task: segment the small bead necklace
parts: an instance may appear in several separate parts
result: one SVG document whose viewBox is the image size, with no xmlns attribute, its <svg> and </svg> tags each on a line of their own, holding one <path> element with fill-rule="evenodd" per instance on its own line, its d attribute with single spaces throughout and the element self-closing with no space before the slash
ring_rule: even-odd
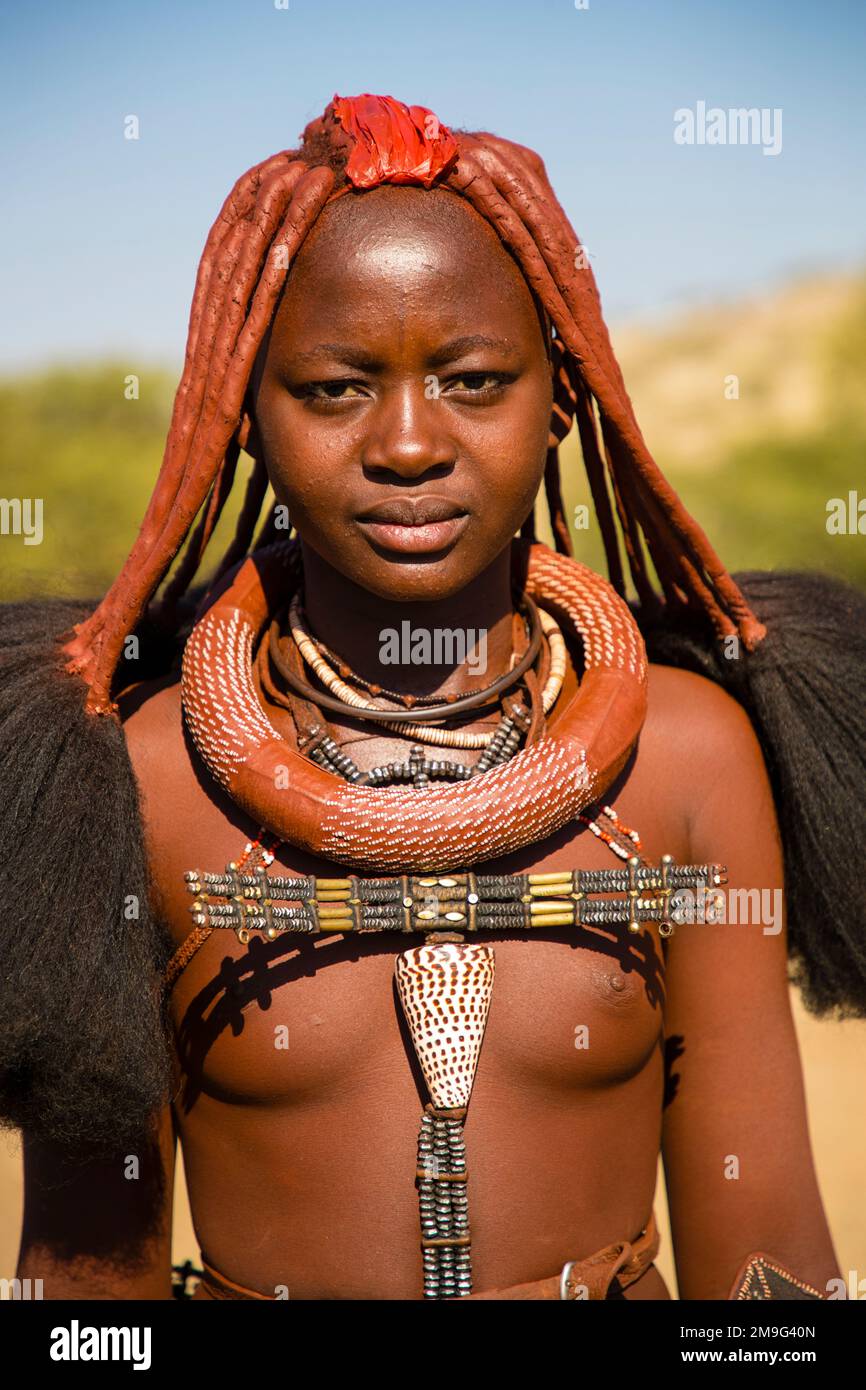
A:
<svg viewBox="0 0 866 1390">
<path fill-rule="evenodd" d="M 513 701 L 495 730 L 479 732 L 430 727 L 426 724 L 382 721 L 382 727 L 417 740 L 406 760 L 379 765 L 365 774 L 322 724 L 315 724 L 299 736 L 298 749 L 321 767 L 358 786 L 380 787 L 406 783 L 418 788 L 438 780 L 453 782 L 470 779 L 513 757 L 531 723 L 531 713 L 520 703 Z M 299 593 L 295 594 L 289 612 L 289 628 L 297 653 L 336 700 L 350 713 L 361 717 L 378 708 L 351 688 L 329 664 L 305 620 Z M 549 613 L 531 606 L 549 648 L 549 672 L 540 698 L 543 716 L 553 707 L 563 685 L 567 667 L 567 652 L 560 628 Z M 482 750 L 480 759 L 472 765 L 443 759 L 428 758 L 422 745 Z M 476 692 L 473 698 L 480 704 L 487 690 L 502 694 L 502 676 L 484 690 Z M 289 676 L 289 669 L 270 645 L 268 652 L 282 676 Z M 516 679 L 527 658 L 516 662 L 511 656 Z M 448 707 L 440 702 L 442 717 L 448 717 Z M 341 669 L 350 671 L 344 662 Z"/>
<path fill-rule="evenodd" d="M 298 593 L 290 606 L 289 621 L 291 636 L 302 657 L 328 691 L 352 711 L 361 715 L 378 708 L 349 686 L 329 664 L 306 623 Z M 502 760 L 499 754 L 509 740 L 513 730 L 513 724 L 502 732 L 503 724 L 495 731 L 473 732 L 430 727 L 426 724 L 400 722 L 382 721 L 382 727 L 418 741 L 440 747 L 487 750 L 495 744 L 493 755 L 482 770 Z M 566 647 L 560 628 L 549 614 L 539 608 L 539 619 L 550 650 L 550 672 L 542 694 L 542 704 L 545 715 L 551 710 L 562 688 L 567 667 Z M 495 687 L 502 691 L 502 679 L 498 678 L 492 685 L 474 695 L 479 698 Z M 463 765 L 442 763 L 437 765 L 440 769 L 458 767 Z M 478 764 L 454 780 L 480 769 Z M 446 704 L 462 699 L 462 695 L 452 697 Z M 449 776 L 444 771 L 437 771 L 433 776 Z M 519 732 L 513 750 L 518 750 Z M 448 710 L 443 708 L 442 717 L 448 717 Z M 342 663 L 343 670 L 351 669 Z M 374 780 L 370 785 L 381 785 Z"/>
<path fill-rule="evenodd" d="M 358 696 L 346 683 L 350 680 L 376 698 L 383 697 L 395 700 L 408 708 L 452 704 L 468 695 L 478 698 L 496 689 L 501 695 L 507 688 L 500 678 L 486 686 L 455 693 L 420 696 L 392 691 L 357 674 L 343 659 L 338 657 L 310 631 L 299 592 L 290 605 L 290 628 L 293 639 L 304 657 L 329 690 Z M 562 687 L 567 668 L 567 651 L 561 628 L 552 615 L 540 607 L 538 613 L 541 627 L 550 649 L 550 671 L 544 687 L 543 700 L 546 714 L 551 709 Z M 517 658 L 512 654 L 511 665 L 515 684 L 519 678 Z M 320 660 L 313 666 L 313 651 Z M 443 718 L 449 712 L 443 709 Z"/>
</svg>

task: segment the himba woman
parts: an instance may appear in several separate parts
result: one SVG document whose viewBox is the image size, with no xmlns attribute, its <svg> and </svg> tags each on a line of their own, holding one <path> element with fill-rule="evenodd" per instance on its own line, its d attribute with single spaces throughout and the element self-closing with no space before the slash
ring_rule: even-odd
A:
<svg viewBox="0 0 866 1390">
<path fill-rule="evenodd" d="M 730 575 L 656 466 L 638 429 L 606 331 L 592 273 L 536 153 L 491 134 L 450 131 L 427 109 L 367 95 L 333 100 L 296 149 L 267 158 L 237 181 L 209 235 L 197 277 L 185 363 L 160 474 L 138 537 L 120 575 L 98 606 L 63 600 L 5 605 L 2 620 L 2 755 L 9 808 L 4 827 L 2 1113 L 24 1135 L 26 1193 L 19 1276 L 41 1276 L 46 1297 L 170 1298 L 174 1156 L 180 1139 L 203 1272 L 196 1299 L 666 1299 L 653 1212 L 658 1153 L 663 1153 L 681 1298 L 826 1298 L 839 1271 L 816 1182 L 788 986 L 790 973 L 815 1013 L 866 1014 L 866 944 L 861 887 L 866 601 L 842 583 L 806 573 Z M 576 425 L 610 575 L 602 579 L 573 558 L 559 486 L 557 445 Z M 244 449 L 254 461 L 233 543 L 215 566 L 201 567 Z M 556 550 L 535 541 L 534 504 L 543 484 Z M 784 889 L 785 921 L 758 910 Z"/>
</svg>

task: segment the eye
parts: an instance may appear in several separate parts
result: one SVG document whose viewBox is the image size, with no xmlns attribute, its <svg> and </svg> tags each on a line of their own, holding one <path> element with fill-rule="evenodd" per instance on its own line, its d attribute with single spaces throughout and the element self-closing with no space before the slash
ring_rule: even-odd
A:
<svg viewBox="0 0 866 1390">
<path fill-rule="evenodd" d="M 467 392 L 477 396 L 489 396 L 499 394 L 513 378 L 510 374 L 499 372 L 478 372 L 464 372 L 448 381 L 445 389 L 450 391 Z"/>
<path fill-rule="evenodd" d="M 302 393 L 306 399 L 328 402 L 362 397 L 362 392 L 354 381 L 347 380 L 327 380 L 305 384 Z"/>
</svg>

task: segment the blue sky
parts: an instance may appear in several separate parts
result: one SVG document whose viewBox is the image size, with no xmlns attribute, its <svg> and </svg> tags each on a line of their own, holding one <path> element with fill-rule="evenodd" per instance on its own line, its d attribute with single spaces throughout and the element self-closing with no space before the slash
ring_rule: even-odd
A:
<svg viewBox="0 0 866 1390">
<path fill-rule="evenodd" d="M 490 129 L 540 151 L 559 197 L 590 254 L 610 321 L 671 313 L 687 304 L 769 288 L 790 276 L 866 262 L 866 181 L 864 177 L 866 6 L 859 0 L 596 0 L 580 11 L 572 0 L 416 0 L 291 0 L 280 10 L 272 0 L 39 1 L 3 16 L 0 66 L 6 215 L 2 227 L 6 332 L 0 349 L 3 370 L 112 353 L 173 363 L 181 359 L 196 264 L 209 226 L 235 177 L 266 154 L 294 145 L 303 126 L 335 93 L 383 92 L 431 107 L 447 124 Z M 782 108 L 782 151 L 774 158 L 755 146 L 679 146 L 673 141 L 674 111 L 703 101 L 709 106 Z M 123 139 L 123 120 L 130 113 L 140 118 L 140 140 Z"/>
</svg>

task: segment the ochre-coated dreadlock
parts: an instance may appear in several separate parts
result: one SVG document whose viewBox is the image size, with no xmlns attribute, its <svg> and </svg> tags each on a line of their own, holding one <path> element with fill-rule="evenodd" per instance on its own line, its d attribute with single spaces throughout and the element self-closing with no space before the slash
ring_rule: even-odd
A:
<svg viewBox="0 0 866 1390">
<path fill-rule="evenodd" d="M 325 206 L 337 196 L 364 196 L 349 176 L 357 142 L 344 112 L 358 102 L 382 119 L 391 114 L 417 132 L 419 107 L 407 108 L 389 98 L 333 99 L 322 116 L 306 127 L 299 150 L 278 153 L 244 173 L 230 193 L 207 239 L 195 286 L 183 374 L 176 396 L 162 467 L 139 534 L 120 574 L 98 607 L 64 646 L 68 671 L 80 673 L 88 686 L 87 708 L 96 714 L 115 711 L 110 692 L 124 640 L 134 628 L 201 514 L 181 563 L 163 595 L 163 613 L 171 613 L 198 570 L 235 479 L 237 460 L 250 428 L 244 405 L 252 369 L 293 259 Z M 553 324 L 554 407 L 544 481 L 556 548 L 572 553 L 560 488 L 558 445 L 576 421 L 612 584 L 623 595 L 625 584 L 617 527 L 619 522 L 631 577 L 643 608 L 651 612 L 663 605 L 706 613 L 720 638 L 737 633 L 751 652 L 766 633 L 699 527 L 656 466 L 641 436 L 601 312 L 598 290 L 577 237 L 554 194 L 540 158 L 533 151 L 488 133 L 449 132 L 428 112 L 430 136 L 419 147 L 451 150 L 437 177 L 390 177 L 390 181 L 443 186 L 462 196 L 492 225 L 520 266 L 532 292 Z M 235 537 L 216 570 L 217 579 L 250 549 L 269 481 L 260 459 L 252 471 Z M 647 559 L 652 559 L 665 599 L 652 588 Z M 266 519 L 258 542 L 272 535 L 272 518 Z"/>
</svg>

